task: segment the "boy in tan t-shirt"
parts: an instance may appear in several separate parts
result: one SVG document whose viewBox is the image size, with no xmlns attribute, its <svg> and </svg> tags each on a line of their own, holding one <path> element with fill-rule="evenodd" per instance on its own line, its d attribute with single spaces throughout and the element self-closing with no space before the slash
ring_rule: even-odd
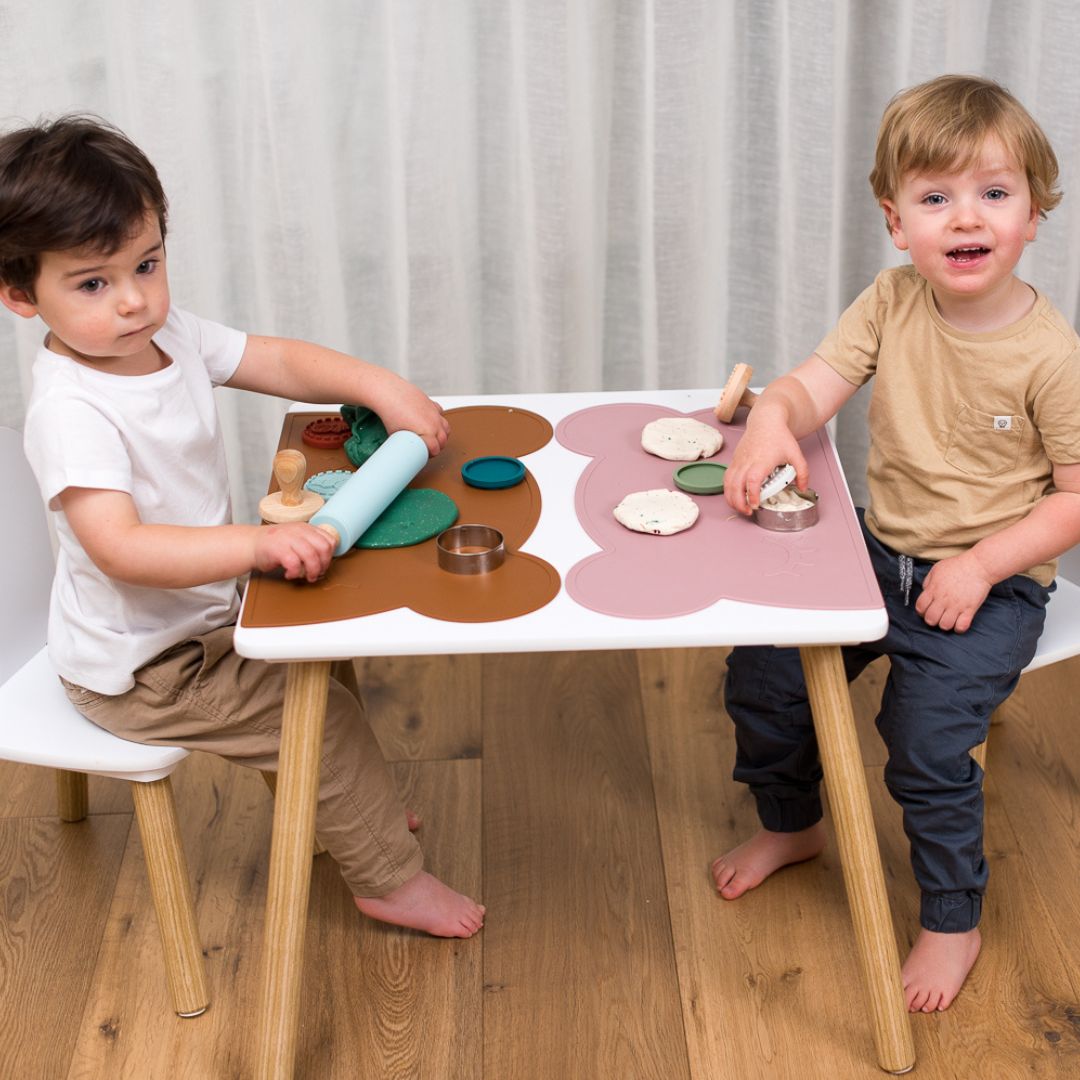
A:
<svg viewBox="0 0 1080 1080">
<path fill-rule="evenodd" d="M 1039 220 L 1058 203 L 1056 158 L 1039 126 L 1006 90 L 983 78 L 945 76 L 898 94 L 882 117 L 871 184 L 896 248 L 909 252 L 912 265 L 882 272 L 806 362 L 767 388 L 755 405 L 726 477 L 725 497 L 742 514 L 757 506 L 762 480 L 780 463 L 794 464 L 799 487 L 811 479 L 797 441 L 827 422 L 861 385 L 876 375 L 870 411 L 869 500 L 862 527 L 890 620 L 882 640 L 844 649 L 846 673 L 853 680 L 876 656 L 889 655 L 892 663 L 877 724 L 889 750 L 885 781 L 902 808 L 921 896 L 921 933 L 902 968 L 905 1000 L 911 1012 L 948 1008 L 980 952 L 979 918 L 988 873 L 982 850 L 982 771 L 969 754 L 986 737 L 990 714 L 1008 695 L 1035 651 L 1058 556 L 1080 539 L 1080 337 L 1043 296 L 1015 276 L 1014 269 Z M 763 827 L 751 839 L 715 860 L 711 869 L 721 897 L 735 899 L 783 866 L 817 856 L 824 845 L 817 750 L 797 649 L 740 648 L 731 652 L 724 702 L 738 729 L 735 778 L 750 785 Z"/>
</svg>

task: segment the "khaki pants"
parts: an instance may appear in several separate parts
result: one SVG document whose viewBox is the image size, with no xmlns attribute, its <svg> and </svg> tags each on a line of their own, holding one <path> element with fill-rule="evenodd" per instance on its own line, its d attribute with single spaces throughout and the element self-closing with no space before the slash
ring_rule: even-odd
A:
<svg viewBox="0 0 1080 1080">
<path fill-rule="evenodd" d="M 269 772 L 277 772 L 287 665 L 242 658 L 232 648 L 233 626 L 227 626 L 178 644 L 134 673 L 135 687 L 121 695 L 103 695 L 63 681 L 69 698 L 86 718 L 119 737 L 144 744 L 177 746 L 216 754 L 236 764 Z M 406 817 L 378 744 L 366 720 L 363 705 L 349 688 L 356 685 L 351 671 L 335 664 L 331 671 L 320 774 L 316 826 L 319 838 L 338 865 L 354 896 L 375 897 L 384 895 L 413 877 L 422 868 L 422 854 L 406 823 Z"/>
</svg>

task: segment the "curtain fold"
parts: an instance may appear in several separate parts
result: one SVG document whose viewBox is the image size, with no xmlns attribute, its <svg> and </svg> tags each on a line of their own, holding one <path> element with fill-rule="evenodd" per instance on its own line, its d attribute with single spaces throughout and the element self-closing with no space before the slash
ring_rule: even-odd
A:
<svg viewBox="0 0 1080 1080">
<path fill-rule="evenodd" d="M 93 9 L 64 0 L 0 1 L 0 123 L 89 110 L 125 129 L 156 163 L 170 198 L 169 266 L 174 302 L 245 330 L 312 339 L 396 369 L 432 394 L 721 385 L 734 362 L 751 363 L 761 384 L 806 358 L 844 307 L 882 267 L 898 263 L 867 182 L 880 112 L 896 90 L 946 71 L 982 73 L 1007 84 L 1043 124 L 1059 156 L 1066 196 L 1020 264 L 1022 276 L 1046 292 L 1074 323 L 1080 322 L 1080 65 L 1080 9 L 1069 0 L 932 2 L 732 0 L 439 0 L 324 0 L 301 8 L 274 0 L 196 0 L 163 6 L 116 0 Z M 284 403 L 221 391 L 237 517 L 251 521 L 266 481 Z M 0 423 L 21 426 L 40 325 L 0 318 Z M 838 420 L 838 443 L 853 492 L 863 492 L 865 394 L 860 392 Z"/>
</svg>

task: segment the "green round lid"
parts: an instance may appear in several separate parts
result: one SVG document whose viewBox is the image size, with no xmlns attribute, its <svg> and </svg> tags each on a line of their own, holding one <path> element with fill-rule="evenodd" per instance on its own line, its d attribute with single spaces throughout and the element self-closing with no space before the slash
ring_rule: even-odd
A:
<svg viewBox="0 0 1080 1080">
<path fill-rule="evenodd" d="M 698 461 L 683 465 L 673 473 L 674 482 L 678 488 L 691 494 L 706 495 L 720 494 L 723 490 L 726 466 L 718 463 Z"/>
</svg>

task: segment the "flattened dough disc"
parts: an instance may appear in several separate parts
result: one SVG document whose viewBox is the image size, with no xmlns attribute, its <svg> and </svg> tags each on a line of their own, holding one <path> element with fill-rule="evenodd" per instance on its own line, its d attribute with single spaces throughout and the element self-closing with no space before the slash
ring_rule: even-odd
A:
<svg viewBox="0 0 1080 1080">
<path fill-rule="evenodd" d="M 697 519 L 699 512 L 697 504 L 686 494 L 668 489 L 654 489 L 628 494 L 614 509 L 614 516 L 619 523 L 631 530 L 656 535 L 671 535 L 689 529 Z"/>
<path fill-rule="evenodd" d="M 641 445 L 648 453 L 664 459 L 674 461 L 693 461 L 715 455 L 723 446 L 723 436 L 714 428 L 691 417 L 662 417 L 645 425 L 642 430 Z"/>
</svg>

